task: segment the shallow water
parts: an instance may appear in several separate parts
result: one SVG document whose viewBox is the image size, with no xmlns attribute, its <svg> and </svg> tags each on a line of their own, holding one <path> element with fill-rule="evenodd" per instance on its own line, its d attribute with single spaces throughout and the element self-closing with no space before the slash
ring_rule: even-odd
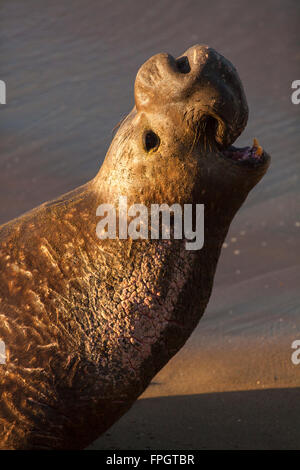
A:
<svg viewBox="0 0 300 470">
<path fill-rule="evenodd" d="M 150 386 L 144 396 L 183 395 L 254 389 L 294 387 L 300 386 L 300 366 L 293 366 L 290 360 L 291 342 L 300 337 L 299 281 L 300 189 L 299 179 L 300 159 L 300 107 L 291 103 L 291 81 L 300 78 L 300 44 L 299 37 L 300 3 L 296 0 L 230 1 L 121 1 L 74 0 L 70 1 L 3 0 L 0 9 L 0 35 L 1 79 L 7 83 L 7 105 L 1 106 L 0 199 L 0 224 L 39 204 L 85 182 L 96 174 L 108 147 L 114 126 L 133 107 L 133 82 L 139 66 L 153 54 L 165 51 L 177 56 L 194 43 L 205 43 L 215 48 L 235 64 L 243 81 L 250 109 L 249 125 L 237 143 L 247 146 L 255 135 L 272 157 L 272 164 L 267 175 L 252 192 L 231 227 L 219 264 L 213 294 L 204 318 L 186 346 L 157 377 L 158 386 Z M 117 425 L 112 436 L 99 441 L 99 446 L 109 446 L 121 436 L 122 428 Z M 135 438 L 129 433 L 124 446 L 132 446 Z M 131 413 L 123 417 L 130 427 Z M 249 351 L 245 355 L 238 352 L 245 348 Z M 294 425 L 291 434 L 299 432 Z M 174 432 L 170 423 L 168 433 Z"/>
</svg>

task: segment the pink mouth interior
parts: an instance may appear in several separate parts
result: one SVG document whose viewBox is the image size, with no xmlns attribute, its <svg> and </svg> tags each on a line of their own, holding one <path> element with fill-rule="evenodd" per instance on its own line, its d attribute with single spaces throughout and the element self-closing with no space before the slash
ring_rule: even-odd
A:
<svg viewBox="0 0 300 470">
<path fill-rule="evenodd" d="M 253 162 L 253 163 L 261 161 L 263 156 L 263 152 L 259 151 L 259 149 L 255 146 L 252 147 L 236 148 L 232 146 L 227 149 L 223 151 L 223 155 L 228 158 L 235 161 L 246 161 Z"/>
</svg>

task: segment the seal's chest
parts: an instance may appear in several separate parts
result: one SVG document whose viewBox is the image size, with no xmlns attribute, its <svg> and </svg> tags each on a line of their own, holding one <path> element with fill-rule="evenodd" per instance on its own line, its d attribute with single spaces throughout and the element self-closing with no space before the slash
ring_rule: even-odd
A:
<svg viewBox="0 0 300 470">
<path fill-rule="evenodd" d="M 118 289 L 120 302 L 117 309 L 125 316 L 128 332 L 135 337 L 138 342 L 146 338 L 154 340 L 172 319 L 173 313 L 176 308 L 178 300 L 190 276 L 193 269 L 195 254 L 185 249 L 184 243 L 167 240 L 161 240 L 147 245 L 147 250 L 141 252 L 137 263 L 135 259 L 135 267 L 128 277 L 124 278 Z"/>
</svg>

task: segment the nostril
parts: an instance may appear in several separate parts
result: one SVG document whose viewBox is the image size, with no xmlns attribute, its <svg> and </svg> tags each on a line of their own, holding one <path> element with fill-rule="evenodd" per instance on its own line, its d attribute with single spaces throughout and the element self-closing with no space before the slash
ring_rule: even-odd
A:
<svg viewBox="0 0 300 470">
<path fill-rule="evenodd" d="M 190 67 L 189 61 L 187 56 L 183 56 L 176 60 L 178 70 L 182 73 L 186 74 L 190 72 L 191 68 Z"/>
</svg>

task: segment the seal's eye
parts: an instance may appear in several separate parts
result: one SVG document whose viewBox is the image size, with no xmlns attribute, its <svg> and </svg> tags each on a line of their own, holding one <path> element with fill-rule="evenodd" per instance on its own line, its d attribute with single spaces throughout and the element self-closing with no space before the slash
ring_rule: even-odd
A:
<svg viewBox="0 0 300 470">
<path fill-rule="evenodd" d="M 154 132 L 150 130 L 149 132 L 149 130 L 145 132 L 143 137 L 144 145 L 145 148 L 148 153 L 151 150 L 155 150 L 159 147 L 160 143 L 160 140 L 158 136 Z"/>
</svg>

